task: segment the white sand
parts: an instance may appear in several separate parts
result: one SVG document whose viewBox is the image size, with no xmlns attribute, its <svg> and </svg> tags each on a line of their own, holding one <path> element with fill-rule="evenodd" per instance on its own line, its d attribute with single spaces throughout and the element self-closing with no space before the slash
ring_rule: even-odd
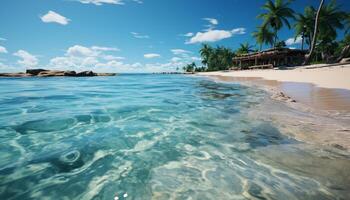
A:
<svg viewBox="0 0 350 200">
<path fill-rule="evenodd" d="M 329 67 L 318 68 L 314 69 L 298 68 L 291 70 L 247 70 L 241 71 L 219 72 L 203 72 L 198 75 L 214 75 L 234 77 L 260 77 L 264 79 L 270 80 L 274 80 L 286 82 L 303 82 L 310 83 L 314 84 L 319 87 L 330 88 L 346 89 L 350 90 L 350 64 L 346 65 Z"/>
</svg>

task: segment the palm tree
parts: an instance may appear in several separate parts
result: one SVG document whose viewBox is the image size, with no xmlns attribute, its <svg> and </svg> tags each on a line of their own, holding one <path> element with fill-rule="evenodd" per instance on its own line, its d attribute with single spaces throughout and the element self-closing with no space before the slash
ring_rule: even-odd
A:
<svg viewBox="0 0 350 200">
<path fill-rule="evenodd" d="M 255 51 L 253 50 L 253 46 L 251 46 L 248 42 L 244 43 L 241 43 L 239 48 L 237 49 L 236 53 L 239 54 L 245 54 Z"/>
<path fill-rule="evenodd" d="M 295 34 L 295 38 L 302 36 L 302 43 L 304 43 L 305 38 L 306 40 L 306 42 L 309 46 L 310 49 L 311 43 L 313 33 L 316 10 L 311 6 L 305 7 L 304 14 L 297 14 L 296 18 L 296 22 L 294 25 L 295 30 L 296 30 Z"/>
<path fill-rule="evenodd" d="M 287 46 L 285 42 L 286 41 L 279 41 L 277 42 L 275 47 L 278 48 L 285 48 Z"/>
<path fill-rule="evenodd" d="M 200 54 L 202 58 L 202 64 L 206 66 L 207 66 L 209 62 L 210 56 L 213 52 L 213 51 L 212 47 L 207 44 L 204 44 L 200 50 Z"/>
<path fill-rule="evenodd" d="M 183 70 L 187 72 L 194 72 L 196 68 L 197 68 L 195 63 L 193 61 L 191 64 L 187 64 L 187 65 L 183 67 Z"/>
<path fill-rule="evenodd" d="M 339 56 L 337 60 L 338 62 L 342 60 L 341 59 L 348 57 L 350 57 L 350 35 L 346 35 L 343 40 L 339 42 L 339 46 L 337 51 L 339 52 L 335 53 Z"/>
<path fill-rule="evenodd" d="M 217 47 L 216 49 L 216 53 L 218 57 L 218 62 L 220 70 L 227 70 L 232 64 L 232 58 L 234 57 L 234 53 L 231 49 L 223 47 Z"/>
<path fill-rule="evenodd" d="M 318 10 L 316 15 L 314 28 L 312 41 L 310 49 L 310 51 L 307 55 L 306 53 L 304 64 L 308 64 L 312 55 L 314 51 L 317 37 L 319 22 L 321 10 L 323 6 L 324 2 L 324 0 L 321 0 L 320 3 Z"/>
<path fill-rule="evenodd" d="M 275 46 L 277 41 L 278 35 L 278 30 L 279 30 L 285 25 L 290 29 L 291 27 L 289 22 L 288 19 L 295 19 L 294 12 L 289 6 L 291 2 L 290 0 L 284 2 L 284 0 L 275 0 L 275 2 L 272 2 L 272 0 L 269 0 L 261 7 L 267 11 L 268 12 L 258 15 L 258 19 L 259 18 L 263 19 L 263 26 L 267 26 L 271 27 L 274 31 L 274 44 Z"/>
<path fill-rule="evenodd" d="M 345 26 L 346 24 L 345 34 L 348 34 L 350 30 L 350 13 L 347 13 L 345 19 Z"/>
<path fill-rule="evenodd" d="M 315 39 L 318 40 L 335 40 L 337 36 L 337 29 L 343 29 L 344 27 L 343 21 L 346 19 L 347 15 L 348 14 L 342 11 L 341 11 L 339 6 L 337 6 L 336 2 L 337 1 L 333 0 L 331 2 L 321 8 L 319 15 L 319 37 Z"/>
<path fill-rule="evenodd" d="M 225 66 L 227 70 L 231 65 L 232 67 L 233 62 L 232 64 L 232 60 L 235 55 L 235 54 L 232 50 L 228 48 L 224 48 L 223 51 L 223 55 L 225 62 Z"/>
<path fill-rule="evenodd" d="M 267 26 L 261 26 L 257 28 L 258 30 L 252 33 L 252 35 L 256 40 L 257 44 L 259 44 L 259 49 L 261 52 L 262 48 L 263 43 L 264 44 L 273 46 L 274 40 L 274 33 L 269 30 Z"/>
<path fill-rule="evenodd" d="M 312 35 L 312 40 L 309 53 L 306 55 L 304 64 L 309 63 L 312 56 L 315 50 L 317 43 L 322 44 L 331 44 L 337 37 L 337 29 L 343 29 L 344 27 L 343 21 L 348 17 L 348 14 L 340 10 L 340 8 L 336 5 L 336 1 L 332 1 L 328 4 L 324 6 L 324 0 L 321 0 L 319 7 L 315 15 L 314 20 L 314 27 Z M 322 49 L 326 49 L 322 47 L 321 52 L 322 53 Z"/>
</svg>

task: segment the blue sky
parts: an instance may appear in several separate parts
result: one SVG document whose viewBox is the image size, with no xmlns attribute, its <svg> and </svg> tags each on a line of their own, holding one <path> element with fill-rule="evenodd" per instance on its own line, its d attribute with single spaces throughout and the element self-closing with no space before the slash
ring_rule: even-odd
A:
<svg viewBox="0 0 350 200">
<path fill-rule="evenodd" d="M 255 41 L 250 35 L 261 22 L 256 16 L 264 11 L 259 7 L 264 4 L 265 0 L 1 0 L 0 5 L 0 72 L 22 71 L 28 68 L 43 68 L 73 70 L 79 71 L 88 70 L 111 72 L 138 72 L 171 71 L 193 61 L 199 62 L 199 56 L 198 52 L 203 42 L 213 45 L 224 45 L 233 49 L 237 48 L 239 43 L 248 42 L 254 45 Z M 297 0 L 291 5 L 296 12 L 302 12 L 307 4 L 317 7 L 319 0 Z M 279 32 L 279 38 L 285 40 L 294 37 L 294 31 L 285 28 Z M 350 0 L 337 0 L 343 10 L 350 11 Z M 298 48 L 301 44 L 292 44 L 289 46 Z"/>
</svg>

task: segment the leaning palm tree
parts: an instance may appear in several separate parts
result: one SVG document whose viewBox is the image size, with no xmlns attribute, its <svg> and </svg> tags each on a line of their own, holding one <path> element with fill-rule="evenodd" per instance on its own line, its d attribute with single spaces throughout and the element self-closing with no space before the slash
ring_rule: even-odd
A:
<svg viewBox="0 0 350 200">
<path fill-rule="evenodd" d="M 332 1 L 328 4 L 324 6 L 324 0 L 320 0 L 320 4 L 315 16 L 314 21 L 314 27 L 312 36 L 312 40 L 310 48 L 310 52 L 306 55 L 304 64 L 308 64 L 315 50 L 317 43 L 323 44 L 327 42 L 332 43 L 337 37 L 337 29 L 343 29 L 344 27 L 343 21 L 348 17 L 348 14 L 340 10 L 340 7 L 336 5 L 336 1 Z"/>
<path fill-rule="evenodd" d="M 278 38 L 278 32 L 285 24 L 290 30 L 291 26 L 288 20 L 291 19 L 295 19 L 294 12 L 289 6 L 292 0 L 285 1 L 283 0 L 275 0 L 275 2 L 272 2 L 272 0 L 268 0 L 265 5 L 261 7 L 267 11 L 268 12 L 258 15 L 258 19 L 259 18 L 263 19 L 263 26 L 267 26 L 271 27 L 274 31 L 274 44 L 275 46 Z"/>
<path fill-rule="evenodd" d="M 264 44 L 273 46 L 274 42 L 274 33 L 269 30 L 267 26 L 261 26 L 257 28 L 257 31 L 253 32 L 252 35 L 256 40 L 257 44 L 259 44 L 259 49 L 261 52 L 263 43 Z"/>
<path fill-rule="evenodd" d="M 312 41 L 310 49 L 310 51 L 307 55 L 306 53 L 304 64 L 308 64 L 310 61 L 310 59 L 314 51 L 316 43 L 317 36 L 319 23 L 320 15 L 324 2 L 324 0 L 321 0 L 320 3 L 318 10 L 316 15 L 314 28 Z"/>
</svg>

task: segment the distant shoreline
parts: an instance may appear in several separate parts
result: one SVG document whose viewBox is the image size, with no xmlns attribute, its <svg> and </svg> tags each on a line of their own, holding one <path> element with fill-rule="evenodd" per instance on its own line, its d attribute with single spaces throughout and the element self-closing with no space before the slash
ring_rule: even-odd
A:
<svg viewBox="0 0 350 200">
<path fill-rule="evenodd" d="M 27 69 L 26 72 L 12 73 L 0 73 L 0 77 L 18 78 L 33 77 L 84 77 L 103 76 L 114 76 L 117 74 L 115 73 L 96 73 L 92 71 L 83 71 L 81 72 L 69 71 L 53 70 L 39 69 Z"/>
</svg>

